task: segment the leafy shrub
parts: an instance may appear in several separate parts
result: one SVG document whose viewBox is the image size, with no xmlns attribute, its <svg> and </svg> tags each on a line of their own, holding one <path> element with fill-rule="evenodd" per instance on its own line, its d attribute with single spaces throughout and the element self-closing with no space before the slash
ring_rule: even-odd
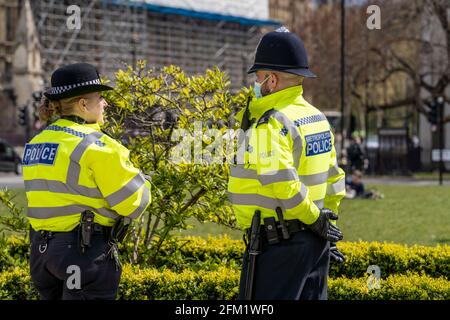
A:
<svg viewBox="0 0 450 320">
<path fill-rule="evenodd" d="M 331 278 L 345 277 L 350 278 L 365 277 L 368 266 L 375 265 L 380 267 L 382 279 L 394 274 L 405 274 L 409 271 L 434 277 L 443 277 L 448 280 L 450 279 L 450 245 L 440 245 L 435 247 L 417 246 L 409 246 L 391 243 L 363 242 L 340 242 L 337 247 L 346 255 L 347 259 L 344 265 L 331 264 L 330 273 Z M 244 246 L 243 241 L 231 239 L 227 236 L 204 239 L 199 237 L 186 237 L 166 242 L 161 248 L 159 255 L 152 261 L 146 251 L 145 247 L 142 242 L 138 249 L 141 253 L 141 261 L 139 267 L 144 268 L 152 267 L 159 268 L 168 268 L 175 272 L 180 272 L 186 269 L 212 271 L 221 267 L 225 267 L 238 270 L 241 268 Z M 0 243 L 0 271 L 18 265 L 23 265 L 28 259 L 28 242 L 20 238 L 10 238 Z M 132 244 L 128 243 L 122 246 L 122 261 L 129 262 L 134 249 Z"/>
<path fill-rule="evenodd" d="M 410 246 L 392 243 L 364 242 L 341 242 L 337 245 L 347 258 L 343 265 L 331 264 L 330 277 L 335 278 L 344 276 L 350 278 L 364 277 L 369 266 L 376 265 L 380 267 L 382 279 L 392 274 L 404 274 L 409 271 L 436 277 L 450 278 L 450 245 L 439 245 L 435 247 L 417 246 Z M 195 237 L 184 237 L 177 243 L 168 243 L 162 248 L 158 257 L 153 266 L 165 266 L 174 270 L 181 270 L 185 268 L 212 270 L 220 266 L 226 266 L 232 268 L 241 268 L 244 245 L 242 240 L 232 240 L 228 237 L 210 237 L 206 239 Z"/>
<path fill-rule="evenodd" d="M 424 275 L 410 273 L 405 275 L 390 275 L 385 279 L 380 279 L 380 289 L 373 289 L 369 290 L 367 285 L 366 278 L 359 278 L 351 279 L 343 277 L 333 279 L 329 279 L 329 299 L 332 300 L 448 300 L 450 297 L 450 282 L 442 277 L 438 278 L 434 278 Z"/>
<path fill-rule="evenodd" d="M 210 221 L 230 227 L 235 227 L 236 221 L 228 204 L 226 191 L 228 171 L 224 158 L 229 158 L 234 148 L 233 140 L 227 143 L 225 138 L 230 136 L 230 130 L 235 124 L 232 114 L 246 105 L 247 97 L 252 93 L 247 87 L 236 93 L 231 92 L 230 83 L 225 73 L 216 68 L 206 70 L 205 74 L 187 75 L 178 67 L 172 65 L 157 69 L 149 68 L 144 61 L 139 61 L 134 69 L 130 66 L 125 70 L 118 70 L 115 75 L 115 90 L 105 92 L 105 97 L 110 106 L 106 109 L 107 115 L 106 132 L 126 145 L 130 152 L 130 161 L 145 173 L 152 174 L 151 203 L 142 217 L 134 222 L 131 240 L 134 244 L 133 254 L 129 257 L 132 262 L 138 264 L 143 260 L 140 256 L 143 251 L 136 250 L 141 240 L 145 243 L 147 260 L 156 260 L 163 242 L 170 240 L 173 230 L 188 228 L 188 219 L 194 217 L 201 222 Z"/>
<path fill-rule="evenodd" d="M 123 273 L 119 291 L 118 299 L 127 300 L 168 300 L 172 299 L 229 300 L 236 299 L 238 294 L 239 273 L 235 269 L 221 268 L 215 271 L 204 271 L 196 272 L 188 270 L 178 273 L 168 270 L 144 269 L 128 264 L 123 267 Z M 380 289 L 368 289 L 365 277 L 351 279 L 344 277 L 329 280 L 329 300 L 449 300 L 450 298 L 450 282 L 442 277 L 434 278 L 424 275 L 419 275 L 411 272 L 405 275 L 391 275 L 380 281 Z M 38 299 L 38 294 L 33 286 L 27 268 L 16 268 L 0 273 L 0 299 Z"/>
<path fill-rule="evenodd" d="M 18 266 L 24 266 L 28 263 L 29 255 L 29 244 L 27 240 L 23 238 L 13 236 L 8 238 L 0 238 L 0 272 L 4 270 Z"/>
<path fill-rule="evenodd" d="M 140 269 L 134 266 L 129 265 L 124 267 L 122 280 L 120 286 L 119 299 L 130 300 L 136 300 L 149 299 L 154 300 L 167 299 L 191 299 L 214 300 L 225 300 L 236 299 L 238 292 L 239 273 L 232 269 L 224 268 L 220 268 L 216 271 L 203 271 L 197 272 L 190 270 L 185 270 L 179 274 L 169 270 L 159 271 L 155 269 Z"/>
<path fill-rule="evenodd" d="M 176 241 L 166 241 L 161 248 L 158 256 L 153 260 L 150 260 L 145 253 L 145 246 L 141 243 L 139 249 L 141 253 L 141 261 L 140 266 L 155 267 L 163 267 L 168 268 L 174 271 L 181 271 L 185 269 L 200 270 L 214 270 L 224 266 L 230 268 L 240 269 L 241 265 L 244 248 L 243 243 L 231 239 L 227 236 L 215 237 L 209 237 L 206 239 L 199 237 L 185 237 L 181 238 Z M 128 258 L 132 253 L 133 248 L 131 244 L 127 244 L 122 247 L 122 256 L 127 261 L 132 261 Z"/>
<path fill-rule="evenodd" d="M 31 278 L 29 274 L 29 268 L 24 268 L 16 267 L 7 271 L 0 273 L 0 300 L 34 300 L 39 298 L 38 293 L 31 281 Z"/>
<path fill-rule="evenodd" d="M 439 245 L 435 247 L 417 246 L 419 245 L 409 246 L 391 243 L 365 242 L 352 243 L 350 242 L 343 242 L 338 244 L 338 248 L 346 255 L 347 259 L 343 265 L 332 264 L 330 270 L 330 276 L 334 278 L 344 276 L 352 278 L 361 277 L 364 275 L 369 265 L 376 265 L 380 267 L 382 279 L 393 274 L 404 274 L 408 271 L 412 271 L 420 274 L 425 274 L 429 276 L 436 277 L 442 276 L 448 280 L 450 277 L 450 246 L 446 245 Z"/>
</svg>

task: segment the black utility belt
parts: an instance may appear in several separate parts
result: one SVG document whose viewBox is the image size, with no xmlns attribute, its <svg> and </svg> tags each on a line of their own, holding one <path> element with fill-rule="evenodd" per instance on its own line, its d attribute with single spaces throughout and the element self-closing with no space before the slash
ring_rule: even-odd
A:
<svg viewBox="0 0 450 320">
<path fill-rule="evenodd" d="M 260 229 L 260 235 L 262 242 L 269 245 L 278 243 L 281 241 L 289 240 L 292 235 L 298 232 L 302 231 L 307 230 L 306 225 L 300 221 L 296 219 L 283 221 L 285 229 L 283 231 L 283 224 L 278 221 L 277 222 L 273 216 L 268 218 L 264 218 L 264 223 Z M 247 236 L 250 240 L 250 229 L 247 229 Z"/>
<path fill-rule="evenodd" d="M 31 228 L 32 233 L 39 234 L 41 238 L 46 239 L 50 239 L 59 236 L 71 234 L 73 233 L 78 234 L 80 227 L 78 224 L 75 228 L 69 231 L 49 231 L 45 230 L 35 231 L 35 230 Z M 97 233 L 106 235 L 110 235 L 112 227 L 109 227 L 94 223 L 92 227 L 92 229 L 93 233 Z"/>
</svg>

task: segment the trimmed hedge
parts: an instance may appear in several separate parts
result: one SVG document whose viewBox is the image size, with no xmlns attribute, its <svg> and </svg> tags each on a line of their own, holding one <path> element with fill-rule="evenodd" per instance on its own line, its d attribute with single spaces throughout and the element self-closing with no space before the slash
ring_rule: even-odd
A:
<svg viewBox="0 0 450 320">
<path fill-rule="evenodd" d="M 120 284 L 119 299 L 128 300 L 153 300 L 190 299 L 213 300 L 227 300 L 236 299 L 238 295 L 238 286 L 240 273 L 233 269 L 221 268 L 216 271 L 205 271 L 195 272 L 191 270 L 185 270 L 179 274 L 169 270 L 159 271 L 155 269 L 141 269 L 128 265 L 123 268 L 122 280 Z"/>
<path fill-rule="evenodd" d="M 439 245 L 435 247 L 420 246 L 416 245 L 412 246 L 391 243 L 367 242 L 338 242 L 338 248 L 348 257 L 344 265 L 331 264 L 330 277 L 335 278 L 344 276 L 350 278 L 364 277 L 369 265 L 379 265 L 381 272 L 381 277 L 385 279 L 388 275 L 397 274 L 404 274 L 409 271 L 434 277 L 444 277 L 450 280 L 450 245 Z M 161 258 L 165 261 L 166 265 L 170 265 L 170 260 L 175 255 L 179 256 L 178 263 L 173 265 L 180 270 L 183 266 L 183 261 L 214 261 L 219 265 L 240 268 L 244 249 L 243 241 L 233 240 L 228 237 L 210 237 L 206 240 L 198 237 L 185 237 L 188 242 L 175 252 L 172 247 L 164 247 L 161 253 Z"/>
<path fill-rule="evenodd" d="M 6 239 L 1 239 L 0 246 L 0 272 L 18 266 L 24 266 L 28 264 L 29 254 L 29 243 L 25 239 L 12 236 Z"/>
<path fill-rule="evenodd" d="M 399 274 L 405 274 L 409 271 L 434 277 L 443 277 L 448 280 L 450 279 L 450 245 L 440 245 L 435 247 L 417 246 L 409 246 L 391 243 L 365 242 L 339 242 L 338 247 L 348 257 L 344 265 L 331 264 L 330 273 L 331 278 L 345 277 L 350 278 L 366 277 L 366 271 L 369 265 L 379 265 L 381 272 L 381 277 L 385 279 L 388 275 Z M 148 264 L 149 259 L 146 259 L 144 247 L 140 247 L 143 257 L 140 268 L 157 267 L 165 267 L 177 272 L 189 269 L 197 271 L 213 271 L 223 267 L 240 270 L 244 248 L 243 241 L 230 239 L 226 237 L 211 237 L 205 239 L 198 237 L 190 237 L 182 238 L 176 247 L 172 244 L 165 244 L 158 256 L 158 260 L 152 264 Z M 22 239 L 10 238 L 0 247 L 0 272 L 18 266 L 25 266 L 28 261 L 28 243 Z M 123 248 L 122 259 L 125 262 L 132 249 L 129 243 Z"/>
<path fill-rule="evenodd" d="M 375 289 L 369 290 L 367 284 L 367 278 L 361 278 L 351 279 L 343 277 L 333 279 L 329 279 L 329 300 L 446 300 L 450 299 L 450 282 L 442 277 L 438 278 L 434 278 L 424 275 L 420 275 L 413 273 L 409 273 L 405 275 L 390 275 L 385 279 L 380 279 L 380 289 Z"/>
<path fill-rule="evenodd" d="M 0 300 L 33 300 L 38 299 L 39 295 L 33 284 L 29 273 L 29 269 L 16 267 L 14 268 L 0 273 Z"/>
<path fill-rule="evenodd" d="M 195 272 L 188 270 L 178 273 L 169 270 L 159 271 L 155 269 L 140 269 L 134 266 L 124 265 L 123 274 L 118 298 L 126 300 L 165 299 L 220 299 L 229 300 L 236 299 L 238 291 L 239 273 L 233 269 L 221 268 L 220 270 L 207 272 Z M 450 281 L 443 278 L 436 278 L 411 273 L 406 275 L 391 275 L 380 281 L 380 289 L 367 290 L 366 278 L 351 279 L 343 277 L 335 279 L 329 279 L 329 300 L 365 300 L 369 299 L 428 300 L 433 299 L 446 300 L 450 299 Z M 38 295 L 33 286 L 27 269 L 15 268 L 0 274 L 0 299 L 37 299 Z"/>
<path fill-rule="evenodd" d="M 448 280 L 450 279 L 450 246 L 446 245 L 439 245 L 434 247 L 418 246 L 420 245 L 409 246 L 391 243 L 365 242 L 359 242 L 355 243 L 347 242 L 340 242 L 337 247 L 348 257 L 343 265 L 331 264 L 330 273 L 330 277 L 335 278 L 343 276 L 351 278 L 363 277 L 369 265 L 376 265 L 380 267 L 381 273 L 381 277 L 385 279 L 388 275 L 397 274 L 405 274 L 410 271 L 420 274 L 425 274 L 432 277 L 443 277 Z"/>
<path fill-rule="evenodd" d="M 180 238 L 176 244 L 172 243 L 165 243 L 161 249 L 157 256 L 157 261 L 153 261 L 152 265 L 145 264 L 150 259 L 142 259 L 140 265 L 147 267 L 158 267 L 162 266 L 170 269 L 174 271 L 180 272 L 186 269 L 199 270 L 207 270 L 209 271 L 216 270 L 221 267 L 240 269 L 242 264 L 242 259 L 244 252 L 244 246 L 243 241 L 233 240 L 227 236 L 215 237 L 209 236 L 208 239 L 197 237 L 186 237 Z M 144 250 L 139 251 L 144 253 Z"/>
</svg>

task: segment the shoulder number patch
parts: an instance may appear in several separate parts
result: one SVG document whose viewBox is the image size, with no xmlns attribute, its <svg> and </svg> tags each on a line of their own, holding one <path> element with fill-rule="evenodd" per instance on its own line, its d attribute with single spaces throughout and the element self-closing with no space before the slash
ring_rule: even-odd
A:
<svg viewBox="0 0 450 320">
<path fill-rule="evenodd" d="M 23 161 L 23 165 L 33 165 L 40 164 L 49 165 L 53 165 L 56 158 L 56 154 L 59 146 L 59 144 L 55 143 L 40 143 L 36 144 L 26 144 L 24 151 Z"/>
<path fill-rule="evenodd" d="M 325 131 L 323 132 L 322 132 L 305 136 L 306 144 L 306 156 L 312 156 L 328 152 L 330 152 L 332 148 L 331 135 L 330 131 Z"/>
</svg>

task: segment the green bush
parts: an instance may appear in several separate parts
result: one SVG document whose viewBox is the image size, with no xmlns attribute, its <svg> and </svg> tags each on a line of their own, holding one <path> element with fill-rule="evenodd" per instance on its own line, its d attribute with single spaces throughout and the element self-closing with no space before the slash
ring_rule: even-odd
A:
<svg viewBox="0 0 450 320">
<path fill-rule="evenodd" d="M 228 168 L 223 159 L 231 161 L 233 141 L 224 139 L 237 123 L 233 119 L 233 114 L 245 106 L 247 99 L 252 93 L 248 88 L 243 88 L 239 92 L 233 93 L 230 87 L 230 82 L 225 73 L 216 68 L 205 70 L 205 74 L 187 75 L 179 67 L 171 65 L 156 69 L 148 67 L 146 61 L 138 61 L 136 66 L 116 71 L 114 81 L 115 89 L 104 93 L 109 106 L 106 110 L 106 122 L 104 131 L 116 139 L 123 142 L 130 151 L 130 161 L 144 173 L 152 174 L 151 203 L 141 218 L 134 221 L 130 239 L 136 246 L 143 240 L 148 249 L 144 252 L 134 250 L 129 258 L 134 262 L 140 261 L 140 254 L 145 253 L 147 260 L 155 260 L 159 255 L 160 247 L 173 236 L 173 231 L 188 228 L 188 222 L 192 216 L 203 222 L 208 221 L 235 228 L 236 221 L 231 209 L 227 202 L 227 186 Z"/>
<path fill-rule="evenodd" d="M 38 299 L 39 296 L 37 291 L 31 281 L 28 267 L 26 268 L 16 267 L 0 273 L 0 300 L 33 300 Z"/>
<path fill-rule="evenodd" d="M 28 263 L 29 255 L 29 244 L 27 240 L 23 238 L 13 236 L 5 239 L 3 238 L 0 239 L 0 272 L 4 271 L 4 270 L 18 266 L 24 266 Z"/>
<path fill-rule="evenodd" d="M 129 265 L 124 267 L 122 279 L 120 286 L 119 299 L 128 300 L 144 300 L 148 299 L 152 300 L 187 299 L 218 300 L 225 300 L 236 299 L 238 292 L 239 273 L 232 269 L 221 268 L 216 271 L 203 271 L 195 272 L 191 270 L 185 270 L 179 274 L 169 270 L 159 271 L 155 269 L 141 269 Z"/>
<path fill-rule="evenodd" d="M 339 242 L 338 247 L 348 257 L 344 265 L 331 264 L 330 277 L 335 278 L 344 276 L 350 278 L 357 278 L 365 276 L 368 266 L 375 265 L 380 267 L 382 279 L 392 274 L 404 274 L 408 271 L 413 271 L 419 274 L 425 274 L 429 276 L 450 278 L 450 246 L 442 245 L 434 247 L 418 246 L 410 246 L 390 243 L 366 242 Z M 244 246 L 243 241 L 230 239 L 230 237 L 210 237 L 206 239 L 195 237 L 185 237 L 176 245 L 172 243 L 163 246 L 156 262 L 156 266 L 164 265 L 176 271 L 180 271 L 186 268 L 195 269 L 205 269 L 212 270 L 220 266 L 225 266 L 231 268 L 241 268 Z M 141 262 L 145 265 L 145 261 Z"/>
<path fill-rule="evenodd" d="M 345 277 L 350 278 L 363 278 L 369 265 L 376 265 L 380 267 L 382 279 L 394 274 L 405 274 L 409 271 L 434 277 L 443 277 L 450 280 L 450 246 L 444 245 L 434 247 L 416 246 L 409 246 L 391 243 L 363 242 L 354 243 L 348 242 L 340 242 L 337 247 L 347 256 L 346 264 L 341 265 L 331 264 L 330 273 L 331 278 Z M 186 269 L 197 270 L 212 271 L 222 267 L 239 270 L 241 266 L 244 247 L 243 241 L 235 240 L 225 237 L 210 237 L 206 239 L 198 237 L 190 237 L 182 238 L 176 242 L 168 242 L 163 245 L 156 260 L 150 263 L 145 254 L 145 248 L 142 244 L 138 250 L 142 252 L 139 267 L 144 268 L 153 267 L 170 269 L 175 272 L 180 272 Z M 19 265 L 23 265 L 28 260 L 28 245 L 26 241 L 18 238 L 9 238 L 0 249 L 0 271 Z M 132 254 L 133 247 L 130 243 L 122 247 L 122 261 L 130 261 L 128 257 Z"/>
<path fill-rule="evenodd" d="M 410 273 L 405 275 L 390 275 L 385 279 L 380 279 L 380 289 L 373 289 L 369 290 L 367 284 L 367 278 L 359 278 L 351 279 L 343 277 L 335 279 L 329 279 L 329 299 L 332 300 L 446 300 L 450 299 L 450 282 L 442 277 L 438 278 L 434 278 L 424 275 Z"/>
<path fill-rule="evenodd" d="M 218 299 L 227 300 L 236 299 L 238 294 L 239 272 L 233 269 L 221 268 L 215 271 L 204 271 L 196 272 L 188 270 L 178 273 L 169 270 L 141 269 L 135 266 L 125 265 L 123 271 L 118 298 L 124 300 L 152 300 L 189 299 L 214 300 Z M 424 275 L 410 273 L 405 275 L 391 275 L 380 281 L 380 289 L 368 290 L 366 277 L 352 279 L 343 277 L 329 280 L 329 300 L 446 300 L 450 299 L 450 282 L 442 277 L 434 278 Z M 16 268 L 0 273 L 0 299 L 37 299 L 38 295 L 33 286 L 27 269 Z"/>
<path fill-rule="evenodd" d="M 338 244 L 338 248 L 346 255 L 347 259 L 343 265 L 332 264 L 330 270 L 330 277 L 335 278 L 343 276 L 351 278 L 363 277 L 369 265 L 376 265 L 380 267 L 381 273 L 381 277 L 385 279 L 388 275 L 397 274 L 404 274 L 409 271 L 412 271 L 419 274 L 425 274 L 432 277 L 443 277 L 448 280 L 450 277 L 450 246 L 445 245 L 433 247 L 419 246 L 418 245 L 410 246 L 390 243 L 366 242 L 360 242 L 356 243 L 348 242 L 343 242 Z"/>
<path fill-rule="evenodd" d="M 171 269 L 173 271 L 181 271 L 185 269 L 200 270 L 215 270 L 221 267 L 240 269 L 242 262 L 242 258 L 244 251 L 243 243 L 231 239 L 227 236 L 215 237 L 209 237 L 206 239 L 199 237 L 186 237 L 182 238 L 177 241 L 166 241 L 161 248 L 158 256 L 152 260 L 146 255 L 144 246 L 141 242 L 139 249 L 141 256 L 139 263 L 140 267 L 163 267 Z M 121 247 L 122 258 L 129 263 L 133 248 L 131 244 L 127 244 Z"/>
</svg>

